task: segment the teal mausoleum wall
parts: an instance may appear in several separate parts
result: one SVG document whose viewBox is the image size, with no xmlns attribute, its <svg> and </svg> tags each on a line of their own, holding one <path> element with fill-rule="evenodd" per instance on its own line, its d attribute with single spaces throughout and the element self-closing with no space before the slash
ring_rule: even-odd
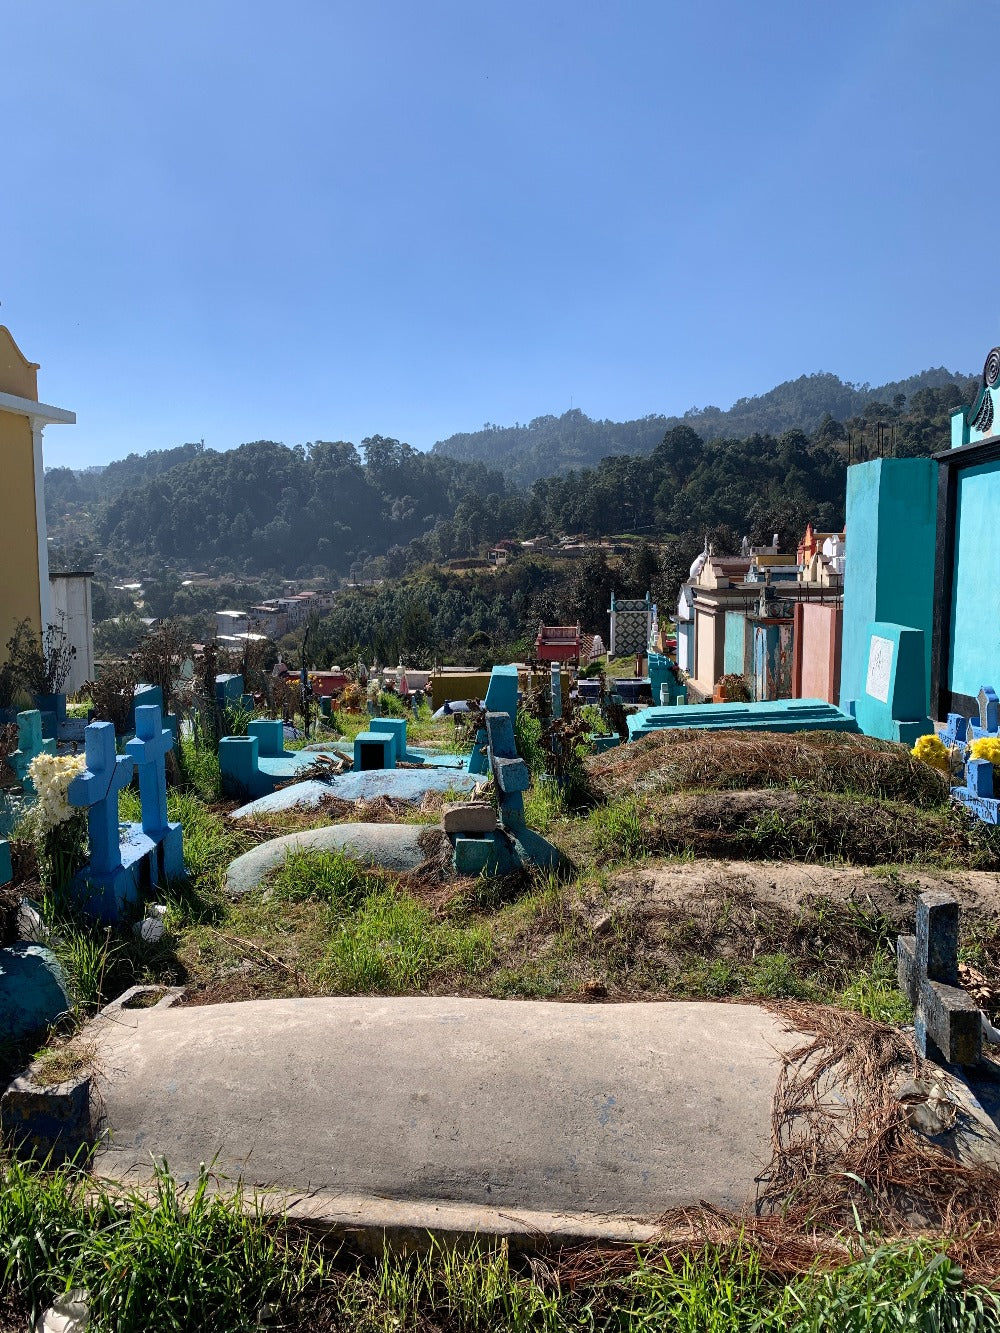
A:
<svg viewBox="0 0 1000 1333">
<path fill-rule="evenodd" d="M 932 647 L 937 504 L 937 464 L 931 459 L 883 459 L 854 465 L 848 469 L 846 517 L 847 555 L 845 574 L 840 699 L 843 709 L 864 692 L 870 643 L 869 626 L 876 621 L 915 628 L 924 631 L 925 681 L 929 707 L 930 656 Z"/>
<path fill-rule="evenodd" d="M 1000 584 L 993 555 L 1000 518 L 1000 459 L 965 469 L 958 474 L 955 513 L 955 525 L 948 682 L 952 691 L 975 697 L 981 686 L 995 683 L 1000 665 Z"/>
</svg>

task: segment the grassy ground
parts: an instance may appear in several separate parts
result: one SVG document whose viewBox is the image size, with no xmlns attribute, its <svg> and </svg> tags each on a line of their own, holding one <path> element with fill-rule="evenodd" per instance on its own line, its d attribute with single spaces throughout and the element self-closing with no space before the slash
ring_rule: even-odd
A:
<svg viewBox="0 0 1000 1333">
<path fill-rule="evenodd" d="M 89 1292 L 93 1333 L 188 1333 L 207 1328 L 256 1328 L 434 1333 L 470 1330 L 635 1333 L 666 1329 L 809 1333 L 820 1329 L 879 1332 L 906 1328 L 990 1333 L 1000 1328 L 1000 1307 L 992 1290 L 967 1279 L 956 1260 L 930 1242 L 888 1246 L 863 1236 L 813 1244 L 791 1240 L 779 1220 L 735 1231 L 711 1216 L 689 1217 L 684 1240 L 668 1230 L 661 1245 L 513 1254 L 504 1246 L 473 1245 L 461 1252 L 433 1243 L 422 1256 L 367 1258 L 267 1216 L 238 1192 L 216 1193 L 207 1174 L 182 1194 L 164 1170 L 153 1191 L 142 1195 L 95 1193 L 84 1176 L 67 1169 L 46 1175 L 9 1163 L 0 1165 L 0 1315 L 9 1329 L 24 1329 L 29 1317 L 67 1289 Z"/>
<path fill-rule="evenodd" d="M 184 983 L 190 1004 L 294 995 L 425 993 L 570 1000 L 683 998 L 819 1000 L 885 1023 L 906 1022 L 910 1011 L 895 986 L 894 936 L 912 928 L 915 895 L 929 883 L 946 883 L 963 901 L 962 955 L 981 969 L 994 998 L 1000 995 L 1000 897 L 996 837 L 948 809 L 943 781 L 900 749 L 835 738 L 686 738 L 674 734 L 590 760 L 585 805 L 570 811 L 552 783 L 537 781 L 526 801 L 529 823 L 559 845 L 568 860 L 564 873 L 458 880 L 432 864 L 416 875 L 395 876 L 328 853 L 291 856 L 250 896 L 228 902 L 221 887 L 228 862 L 254 844 L 297 828 L 344 819 L 439 820 L 440 799 L 415 809 L 379 802 L 361 811 L 345 803 L 241 826 L 228 821 L 211 755 L 184 754 L 185 789 L 170 792 L 170 817 L 182 821 L 190 879 L 165 890 L 167 936 L 152 946 L 137 941 L 128 920 L 113 932 L 87 923 L 50 895 L 41 897 L 53 943 L 71 981 L 78 1020 L 135 982 Z M 725 1329 L 1000 1328 L 996 1308 L 932 1244 L 880 1249 L 874 1237 L 818 1267 L 815 1249 L 792 1262 L 757 1236 L 617 1253 L 519 1259 L 502 1249 L 379 1262 L 308 1245 L 304 1234 L 254 1216 L 248 1220 L 201 1194 L 180 1209 L 167 1179 L 155 1201 L 84 1199 L 71 1176 L 37 1174 L 8 1164 L 0 1190 L 0 1328 L 7 1300 L 12 1319 L 63 1284 L 90 1286 L 98 1303 L 96 1328 L 253 1327 L 257 1305 L 270 1307 L 270 1327 L 369 1329 Z M 48 1038 L 45 1063 L 56 1078 L 80 1053 L 56 1033 Z M 419 741 L 454 746 L 454 725 L 423 721 Z M 137 818 L 137 794 L 121 794 L 122 818 Z M 338 721 L 343 735 L 366 724 L 361 716 Z M 8 1071 L 31 1052 L 7 1051 Z"/>
<path fill-rule="evenodd" d="M 966 871 L 997 866 L 997 835 L 948 808 L 942 778 L 898 748 L 834 737 L 692 738 L 674 732 L 590 760 L 588 808 L 568 811 L 553 783 L 537 781 L 527 799 L 528 822 L 555 842 L 568 858 L 564 873 L 459 880 L 429 866 L 427 875 L 393 876 L 330 853 L 292 856 L 254 892 L 232 903 L 221 891 L 226 865 L 250 846 L 290 830 L 343 819 L 403 819 L 436 823 L 441 803 L 360 810 L 345 803 L 244 825 L 228 821 L 228 806 L 201 800 L 196 790 L 170 792 L 170 815 L 183 824 L 190 881 L 167 889 L 167 936 L 155 945 L 142 945 L 129 928 L 111 932 L 89 925 L 49 898 L 44 905 L 81 1014 L 137 982 L 185 983 L 193 1003 L 287 995 L 453 993 L 514 998 L 802 998 L 841 1004 L 890 1022 L 906 1019 L 907 1005 L 894 986 L 894 936 L 911 927 L 914 898 L 929 878 L 947 877 L 963 901 L 963 953 L 1000 989 L 1000 904 L 972 890 Z M 428 739 L 453 743 L 453 723 L 424 723 Z M 138 818 L 136 793 L 122 793 L 122 818 Z M 790 863 L 822 867 L 789 885 Z"/>
</svg>

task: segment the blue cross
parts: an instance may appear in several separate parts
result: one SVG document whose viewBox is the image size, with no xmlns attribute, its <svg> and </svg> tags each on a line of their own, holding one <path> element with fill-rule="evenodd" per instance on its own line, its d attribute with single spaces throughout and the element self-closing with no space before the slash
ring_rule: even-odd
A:
<svg viewBox="0 0 1000 1333">
<path fill-rule="evenodd" d="M 138 771 L 143 831 L 156 842 L 161 837 L 168 823 L 165 764 L 165 754 L 174 747 L 171 730 L 162 727 L 162 718 L 159 704 L 138 706 L 135 710 L 136 735 L 126 743 L 126 753 L 134 759 Z"/>
<path fill-rule="evenodd" d="M 85 770 L 70 783 L 67 794 L 70 804 L 79 807 L 89 807 L 88 824 L 91 857 L 90 867 L 95 874 L 110 874 L 122 865 L 119 840 L 118 793 L 131 780 L 134 763 L 131 755 L 116 756 L 114 724 L 107 722 L 93 722 L 85 728 Z"/>
</svg>

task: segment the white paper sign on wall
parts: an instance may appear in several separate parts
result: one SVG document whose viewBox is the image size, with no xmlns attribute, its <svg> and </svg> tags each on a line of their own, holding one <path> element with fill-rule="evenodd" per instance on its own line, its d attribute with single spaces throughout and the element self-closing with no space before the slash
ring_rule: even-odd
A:
<svg viewBox="0 0 1000 1333">
<path fill-rule="evenodd" d="M 871 697 L 884 703 L 888 703 L 894 647 L 893 641 L 877 635 L 871 635 L 870 650 L 866 686 L 866 693 Z"/>
</svg>

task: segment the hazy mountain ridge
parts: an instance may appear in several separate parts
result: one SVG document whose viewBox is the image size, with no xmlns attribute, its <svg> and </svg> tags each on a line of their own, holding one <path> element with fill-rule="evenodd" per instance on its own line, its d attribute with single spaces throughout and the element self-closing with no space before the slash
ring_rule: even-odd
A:
<svg viewBox="0 0 1000 1333">
<path fill-rule="evenodd" d="M 792 428 L 812 433 L 828 416 L 843 422 L 893 405 L 901 394 L 907 402 L 922 389 L 939 388 L 956 382 L 968 387 L 967 401 L 972 401 L 978 377 L 937 367 L 926 370 L 905 379 L 875 386 L 845 382 L 833 374 L 822 372 L 787 381 L 762 394 L 737 400 L 728 411 L 714 406 L 692 407 L 682 416 L 651 415 L 625 422 L 591 419 L 579 409 L 536 418 L 528 424 L 503 427 L 488 424 L 480 431 L 455 434 L 435 444 L 431 452 L 463 461 L 477 461 L 502 471 L 511 482 L 525 487 L 542 478 L 597 464 L 602 457 L 651 454 L 670 428 L 684 423 L 706 439 L 745 437 L 757 433 L 780 434 Z"/>
</svg>

